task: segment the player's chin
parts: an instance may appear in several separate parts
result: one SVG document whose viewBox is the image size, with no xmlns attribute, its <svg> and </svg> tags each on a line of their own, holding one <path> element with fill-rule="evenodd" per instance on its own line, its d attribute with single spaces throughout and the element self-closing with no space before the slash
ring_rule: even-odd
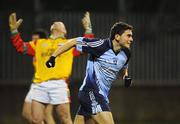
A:
<svg viewBox="0 0 180 124">
<path fill-rule="evenodd" d="M 124 45 L 124 48 L 130 49 L 130 45 Z"/>
</svg>

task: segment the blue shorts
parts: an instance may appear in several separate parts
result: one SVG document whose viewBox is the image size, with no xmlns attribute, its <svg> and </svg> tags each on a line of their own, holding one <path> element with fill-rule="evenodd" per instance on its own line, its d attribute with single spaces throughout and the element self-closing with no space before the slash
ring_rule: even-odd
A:
<svg viewBox="0 0 180 124">
<path fill-rule="evenodd" d="M 79 115 L 84 115 L 82 116 L 88 117 L 92 115 L 96 115 L 94 114 L 104 111 L 110 111 L 110 109 L 109 105 L 105 99 L 103 95 L 102 95 L 98 93 L 100 92 L 91 90 L 89 91 L 79 91 L 78 96 L 79 101 L 80 105 L 77 113 Z"/>
</svg>

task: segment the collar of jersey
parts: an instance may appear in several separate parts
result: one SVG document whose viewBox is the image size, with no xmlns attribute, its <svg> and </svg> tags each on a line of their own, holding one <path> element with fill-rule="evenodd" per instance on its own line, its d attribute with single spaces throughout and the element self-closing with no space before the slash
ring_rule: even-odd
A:
<svg viewBox="0 0 180 124">
<path fill-rule="evenodd" d="M 49 38 L 55 40 L 61 38 L 61 39 L 65 39 L 65 36 L 63 35 L 58 36 L 57 38 L 53 38 L 51 34 L 49 37 Z"/>
<path fill-rule="evenodd" d="M 113 48 L 112 40 L 109 39 L 111 38 L 108 38 L 109 46 L 112 50 Z"/>
</svg>

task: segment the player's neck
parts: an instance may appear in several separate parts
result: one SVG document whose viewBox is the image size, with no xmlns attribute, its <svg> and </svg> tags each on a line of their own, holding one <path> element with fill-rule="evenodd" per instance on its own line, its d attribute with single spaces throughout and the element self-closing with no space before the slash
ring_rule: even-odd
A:
<svg viewBox="0 0 180 124">
<path fill-rule="evenodd" d="M 53 31 L 50 37 L 51 39 L 64 38 L 65 38 L 64 34 L 54 31 L 54 33 Z"/>
<path fill-rule="evenodd" d="M 118 44 L 120 43 L 118 43 L 114 40 L 112 40 L 113 51 L 116 53 L 117 53 L 121 50 L 121 46 Z"/>
</svg>

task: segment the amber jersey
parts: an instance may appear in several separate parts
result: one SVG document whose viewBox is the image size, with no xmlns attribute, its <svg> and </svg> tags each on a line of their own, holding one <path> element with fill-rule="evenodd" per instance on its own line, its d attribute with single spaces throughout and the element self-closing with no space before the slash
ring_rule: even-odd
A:
<svg viewBox="0 0 180 124">
<path fill-rule="evenodd" d="M 54 40 L 52 39 L 40 39 L 35 42 L 37 43 L 30 42 L 30 44 L 35 51 L 36 65 L 36 71 L 34 77 L 34 82 L 36 83 L 45 81 L 55 79 L 61 79 L 65 78 L 65 79 L 69 77 L 71 73 L 72 67 L 73 58 L 73 54 L 72 49 L 69 50 L 60 56 L 57 57 L 56 62 L 58 63 L 54 68 L 48 69 L 45 64 L 45 63 L 56 49 L 57 49 L 59 44 L 62 44 L 66 42 L 67 40 L 65 39 L 59 38 Z"/>
</svg>

